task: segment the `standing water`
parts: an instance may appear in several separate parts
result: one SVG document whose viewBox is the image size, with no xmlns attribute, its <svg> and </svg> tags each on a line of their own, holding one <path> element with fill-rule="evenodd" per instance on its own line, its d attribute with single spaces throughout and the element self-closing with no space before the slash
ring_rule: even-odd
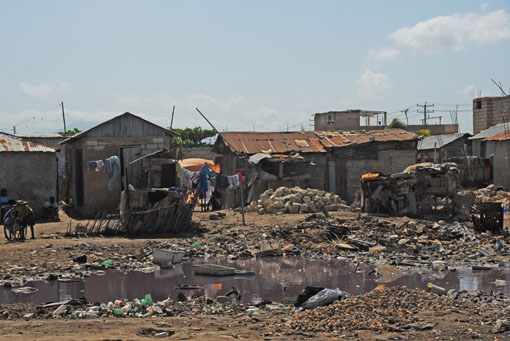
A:
<svg viewBox="0 0 510 341">
<path fill-rule="evenodd" d="M 191 262 L 180 264 L 170 269 L 162 269 L 149 273 L 138 271 L 108 271 L 104 274 L 95 273 L 83 280 L 69 281 L 35 281 L 24 284 L 39 290 L 29 294 L 16 293 L 8 288 L 0 288 L 0 303 L 42 303 L 84 297 L 91 302 L 105 302 L 124 298 L 130 300 L 143 297 L 149 292 L 155 301 L 165 299 L 170 296 L 174 300 L 181 291 L 187 296 L 195 294 L 194 290 L 182 290 L 174 288 L 179 285 L 192 285 L 203 288 L 203 294 L 213 298 L 219 295 L 223 295 L 234 287 L 238 288 L 242 295 L 242 303 L 257 303 L 264 300 L 279 302 L 295 299 L 305 286 L 318 286 L 330 288 L 339 288 L 353 295 L 369 292 L 381 282 L 391 286 L 402 285 L 412 288 L 425 289 L 428 281 L 447 289 L 481 290 L 510 293 L 510 285 L 496 286 L 495 279 L 510 280 L 510 271 L 505 269 L 486 271 L 458 270 L 451 272 L 438 273 L 428 272 L 422 274 L 414 273 L 379 279 L 373 273 L 373 267 L 361 266 L 357 269 L 352 263 L 336 260 L 311 259 L 294 257 L 256 258 L 227 261 L 214 258 L 200 261 L 200 263 L 211 263 L 224 265 L 243 270 L 252 270 L 256 274 L 251 276 L 231 276 L 223 277 L 195 276 Z"/>
</svg>

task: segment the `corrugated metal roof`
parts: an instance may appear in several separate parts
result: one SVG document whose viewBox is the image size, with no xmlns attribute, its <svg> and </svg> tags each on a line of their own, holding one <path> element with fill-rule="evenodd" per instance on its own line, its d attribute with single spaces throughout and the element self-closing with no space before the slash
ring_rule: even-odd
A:
<svg viewBox="0 0 510 341">
<path fill-rule="evenodd" d="M 387 129 L 383 130 L 341 132 L 319 131 L 293 132 L 227 132 L 219 133 L 224 142 L 232 151 L 246 154 L 267 153 L 287 153 L 292 152 L 315 153 L 325 153 L 327 148 L 347 147 L 353 145 L 372 142 L 407 141 L 417 138 L 414 133 L 399 129 Z"/>
<path fill-rule="evenodd" d="M 417 150 L 425 150 L 437 148 L 440 148 L 453 142 L 460 138 L 470 134 L 464 133 L 455 133 L 457 134 L 441 135 L 426 137 L 418 142 Z"/>
<path fill-rule="evenodd" d="M 37 143 L 22 139 L 13 135 L 8 134 L 4 133 L 0 133 L 0 152 L 56 152 L 58 149 L 45 144 Z"/>
<path fill-rule="evenodd" d="M 470 138 L 470 140 L 483 139 L 490 137 L 505 131 L 505 123 L 500 123 L 481 132 L 477 134 Z"/>
<path fill-rule="evenodd" d="M 248 154 L 265 153 L 277 153 L 300 152 L 326 152 L 315 133 L 309 131 L 307 132 L 225 132 L 220 134 L 226 145 L 230 147 L 232 151 Z"/>
<path fill-rule="evenodd" d="M 486 141 L 506 141 L 510 140 L 510 131 L 503 131 L 499 133 L 485 139 L 483 140 Z"/>
<path fill-rule="evenodd" d="M 174 136 L 179 135 L 173 131 L 166 129 L 155 124 L 136 115 L 127 112 L 123 114 L 101 123 L 89 129 L 79 133 L 60 142 L 60 144 L 64 144 L 86 136 L 93 137 L 116 137 L 123 136 L 121 137 L 144 136 L 160 136 L 160 133 L 163 132 L 168 135 Z"/>
<path fill-rule="evenodd" d="M 321 143 L 326 147 L 330 148 L 339 147 L 343 147 L 360 144 L 374 142 L 408 141 L 410 140 L 417 139 L 417 135 L 415 133 L 406 131 L 401 129 L 382 129 L 384 130 L 356 131 L 346 131 L 342 132 L 326 131 L 318 131 L 314 132 L 321 138 Z"/>
</svg>

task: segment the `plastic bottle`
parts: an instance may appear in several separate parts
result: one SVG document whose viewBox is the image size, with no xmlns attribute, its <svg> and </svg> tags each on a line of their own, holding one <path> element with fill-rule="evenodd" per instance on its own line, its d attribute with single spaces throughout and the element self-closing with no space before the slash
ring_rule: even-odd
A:
<svg viewBox="0 0 510 341">
<path fill-rule="evenodd" d="M 446 289 L 443 288 L 439 286 L 433 284 L 429 282 L 427 285 L 427 291 L 436 293 L 442 295 L 446 294 Z"/>
<path fill-rule="evenodd" d="M 146 294 L 145 297 L 145 302 L 147 303 L 144 303 L 148 306 L 149 306 L 153 305 L 153 301 L 151 296 L 150 294 Z"/>
<path fill-rule="evenodd" d="M 112 260 L 108 260 L 101 263 L 103 265 L 110 265 L 114 262 Z"/>
</svg>

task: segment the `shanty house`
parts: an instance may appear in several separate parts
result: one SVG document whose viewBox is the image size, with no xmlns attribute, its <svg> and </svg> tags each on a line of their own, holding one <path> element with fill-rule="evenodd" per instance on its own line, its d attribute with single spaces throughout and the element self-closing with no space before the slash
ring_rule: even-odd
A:
<svg viewBox="0 0 510 341">
<path fill-rule="evenodd" d="M 348 202 L 352 202 L 356 191 L 360 188 L 360 179 L 362 174 L 375 170 L 387 174 L 399 172 L 416 162 L 416 150 L 417 136 L 413 133 L 398 129 L 387 129 L 383 130 L 342 132 L 327 131 L 287 132 L 225 132 L 220 134 L 213 148 L 214 152 L 220 155 L 223 174 L 228 175 L 242 172 L 249 187 L 247 201 L 256 200 L 262 191 L 279 186 L 298 186 L 330 191 L 337 194 Z M 237 206 L 240 202 L 231 198 L 237 194 L 227 194 L 224 203 L 227 207 Z M 263 186 L 255 189 L 255 184 L 264 178 Z"/>
<path fill-rule="evenodd" d="M 349 203 L 355 201 L 355 194 L 360 188 L 361 176 L 366 173 L 375 172 L 386 175 L 401 172 L 408 166 L 416 163 L 416 147 L 418 139 L 417 134 L 399 129 L 385 129 L 383 130 L 339 132 L 315 132 L 328 152 L 328 190 L 338 195 Z"/>
<path fill-rule="evenodd" d="M 492 164 L 493 168 L 493 183 L 496 188 L 501 187 L 506 191 L 510 191 L 510 130 L 506 130 L 483 140 L 490 145 L 493 152 Z"/>
<path fill-rule="evenodd" d="M 247 202 L 257 199 L 260 194 L 269 188 L 274 188 L 285 185 L 325 189 L 326 164 L 326 151 L 314 132 L 224 132 L 219 134 L 213 148 L 213 152 L 220 155 L 221 171 L 224 175 L 233 175 L 239 172 L 243 173 L 247 183 L 251 185 L 247 192 Z M 224 207 L 234 207 L 240 205 L 240 195 L 234 191 L 228 190 L 223 196 Z"/>
<path fill-rule="evenodd" d="M 428 162 L 441 163 L 449 158 L 465 157 L 467 155 L 471 155 L 471 144 L 468 138 L 472 135 L 468 133 L 455 133 L 457 134 L 441 135 L 426 137 L 419 141 L 417 146 L 418 154 L 417 158 L 419 162 Z"/>
<path fill-rule="evenodd" d="M 118 210 L 121 192 L 128 183 L 139 189 L 149 182 L 155 187 L 159 187 L 165 181 L 164 177 L 171 174 L 168 170 L 170 165 L 164 161 L 150 163 L 152 172 L 148 171 L 149 163 L 147 159 L 129 166 L 130 162 L 144 155 L 155 152 L 169 146 L 170 139 L 175 133 L 130 113 L 127 112 L 69 138 L 60 143 L 67 146 L 67 165 L 66 172 L 70 181 L 70 196 L 77 212 L 85 216 L 93 216 Z M 120 160 L 120 174 L 111 182 L 115 185 L 110 189 L 108 185 L 109 181 L 103 170 L 97 171 L 88 167 L 88 161 L 104 161 L 112 156 L 117 156 Z M 150 172 L 151 176 L 150 182 L 147 178 Z"/>
<path fill-rule="evenodd" d="M 43 211 L 43 204 L 52 196 L 57 199 L 57 160 L 56 153 L 58 149 L 51 146 L 22 139 L 12 135 L 0 132 L 0 188 L 5 188 L 9 196 L 14 199 L 27 201 L 34 210 L 36 217 L 40 216 Z"/>
<path fill-rule="evenodd" d="M 500 123 L 489 128 L 469 138 L 472 144 L 472 155 L 484 158 L 488 157 L 492 154 L 494 154 L 494 148 L 493 150 L 494 143 L 490 142 L 492 140 L 486 140 L 491 137 L 507 130 L 510 126 L 504 123 Z"/>
<path fill-rule="evenodd" d="M 58 197 L 63 199 L 68 195 L 66 185 L 65 187 L 66 180 L 64 176 L 65 162 L 65 145 L 60 145 L 60 141 L 61 142 L 67 138 L 63 135 L 57 134 L 17 134 L 16 136 L 23 139 L 30 141 L 47 145 L 57 148 L 56 156 L 58 161 Z"/>
</svg>

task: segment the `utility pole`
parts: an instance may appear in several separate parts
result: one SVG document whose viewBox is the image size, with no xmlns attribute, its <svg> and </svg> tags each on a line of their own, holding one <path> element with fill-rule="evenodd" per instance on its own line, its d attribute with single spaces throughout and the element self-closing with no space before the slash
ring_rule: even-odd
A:
<svg viewBox="0 0 510 341">
<path fill-rule="evenodd" d="M 175 109 L 175 105 L 173 105 L 171 120 L 170 129 L 171 130 L 173 126 L 173 122 Z"/>
<path fill-rule="evenodd" d="M 405 109 L 400 112 L 403 112 L 405 114 L 406 120 L 406 125 L 409 126 L 408 117 L 408 113 L 409 109 Z"/>
<path fill-rule="evenodd" d="M 426 130 L 427 128 L 427 113 L 433 113 L 434 111 L 435 110 L 431 110 L 427 111 L 427 107 L 434 107 L 434 104 L 427 104 L 427 102 L 426 101 L 423 105 L 417 104 L 417 107 L 423 107 L 423 111 L 418 110 L 419 113 L 423 113 L 424 114 L 423 123 L 425 127 Z"/>
<path fill-rule="evenodd" d="M 64 131 L 64 136 L 66 136 L 67 132 L 65 118 L 64 108 L 64 104 L 65 103 L 61 102 L 62 114 L 63 119 Z"/>
<path fill-rule="evenodd" d="M 13 126 L 13 133 L 15 136 L 16 132 L 16 126 Z"/>
</svg>

